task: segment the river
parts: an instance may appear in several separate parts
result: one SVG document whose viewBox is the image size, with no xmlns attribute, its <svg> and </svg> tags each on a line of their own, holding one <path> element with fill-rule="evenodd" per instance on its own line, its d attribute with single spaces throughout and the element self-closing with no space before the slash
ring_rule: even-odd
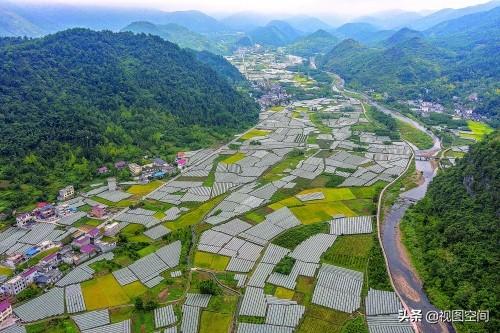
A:
<svg viewBox="0 0 500 333">
<path fill-rule="evenodd" d="M 402 244 L 399 225 L 407 209 L 414 203 L 420 200 L 425 196 L 428 186 L 434 177 L 437 171 L 433 162 L 416 160 L 416 169 L 422 174 L 423 180 L 417 187 L 402 193 L 386 215 L 381 226 L 381 240 L 386 255 L 389 272 L 395 287 L 402 300 L 410 310 L 421 310 L 423 320 L 415 324 L 420 333 L 454 333 L 455 331 L 451 324 L 438 321 L 438 323 L 426 321 L 427 312 L 438 313 L 438 309 L 432 305 L 425 292 L 421 281 L 412 265 L 405 248 Z M 384 113 L 389 114 L 395 118 L 411 125 L 432 137 L 434 146 L 425 150 L 420 150 L 409 142 L 417 156 L 436 156 L 441 149 L 441 142 L 439 138 L 416 121 L 383 106 L 370 99 L 367 95 L 361 94 L 369 103 L 375 106 Z"/>
</svg>

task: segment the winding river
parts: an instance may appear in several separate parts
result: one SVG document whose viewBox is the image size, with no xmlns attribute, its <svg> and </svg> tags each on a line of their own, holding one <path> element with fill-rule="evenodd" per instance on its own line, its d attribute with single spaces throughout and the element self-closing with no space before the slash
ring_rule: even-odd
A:
<svg viewBox="0 0 500 333">
<path fill-rule="evenodd" d="M 407 209 L 414 203 L 420 200 L 425 196 L 429 184 L 436 174 L 437 170 L 432 161 L 424 161 L 416 160 L 416 169 L 421 172 L 423 180 L 418 186 L 401 194 L 385 216 L 380 233 L 390 275 L 396 290 L 409 310 L 421 310 L 423 320 L 416 322 L 416 329 L 421 333 L 456 333 L 451 324 L 439 321 L 435 322 L 426 320 L 427 313 L 438 313 L 438 309 L 432 305 L 423 288 L 423 284 L 411 263 L 407 252 L 401 240 L 399 225 Z M 414 120 L 381 105 L 372 100 L 367 95 L 357 92 L 353 92 L 360 95 L 369 103 L 385 113 L 390 115 L 399 120 L 409 124 L 431 136 L 433 140 L 433 147 L 425 150 L 420 150 L 409 142 L 416 156 L 432 157 L 437 155 L 441 149 L 441 141 L 436 135 Z"/>
<path fill-rule="evenodd" d="M 424 161 L 416 160 L 416 169 L 422 174 L 423 180 L 418 186 L 412 189 L 401 193 L 399 197 L 386 215 L 382 224 L 381 237 L 388 264 L 388 268 L 395 287 L 403 301 L 410 310 L 421 310 L 422 316 L 422 320 L 416 323 L 417 329 L 422 333 L 436 333 L 440 332 L 451 333 L 455 332 L 454 328 L 449 324 L 433 320 L 427 321 L 428 312 L 432 316 L 440 310 L 432 305 L 423 288 L 423 285 L 410 261 L 404 245 L 402 244 L 399 225 L 407 209 L 414 203 L 422 199 L 426 194 L 429 183 L 431 182 L 437 171 L 434 164 L 430 161 Z M 433 147 L 426 150 L 418 150 L 418 148 L 411 144 L 416 156 L 425 156 L 429 157 L 438 154 L 441 149 L 441 143 L 438 137 L 426 129 L 419 123 L 402 115 L 370 101 L 374 105 L 384 112 L 390 114 L 394 117 L 409 124 L 433 137 Z"/>
</svg>

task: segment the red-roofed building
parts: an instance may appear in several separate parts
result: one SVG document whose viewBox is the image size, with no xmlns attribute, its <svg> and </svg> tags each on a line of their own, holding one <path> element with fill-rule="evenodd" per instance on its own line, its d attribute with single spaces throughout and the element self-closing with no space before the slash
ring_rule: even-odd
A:
<svg viewBox="0 0 500 333">
<path fill-rule="evenodd" d="M 8 318 L 12 315 L 12 307 L 9 301 L 8 300 L 4 300 L 0 302 L 0 324 L 2 323 Z"/>
<path fill-rule="evenodd" d="M 93 207 L 92 205 L 91 215 L 98 218 L 103 218 L 106 214 L 106 207 L 103 205 L 94 205 Z"/>
<path fill-rule="evenodd" d="M 177 159 L 177 165 L 179 169 L 181 169 L 185 167 L 187 163 L 187 160 L 184 158 L 180 158 L 182 159 Z"/>
<path fill-rule="evenodd" d="M 36 204 L 37 208 L 42 208 L 50 204 L 46 202 L 40 202 Z"/>
<path fill-rule="evenodd" d="M 101 167 L 97 169 L 98 174 L 105 174 L 109 172 L 109 168 L 108 170 L 107 166 L 101 166 Z"/>
<path fill-rule="evenodd" d="M 90 244 L 90 237 L 86 235 L 83 235 L 79 237 L 72 242 L 72 245 L 78 248 L 81 248 L 82 246 Z"/>
<path fill-rule="evenodd" d="M 37 274 L 38 267 L 37 266 L 33 266 L 20 274 L 21 276 L 25 281 L 28 285 L 32 283 L 33 283 L 35 275 Z"/>
<path fill-rule="evenodd" d="M 86 244 L 88 245 L 85 245 L 80 248 L 80 252 L 83 254 L 89 254 L 89 255 L 94 253 L 97 252 L 97 249 L 95 245 L 91 244 Z"/>
<path fill-rule="evenodd" d="M 116 169 L 123 169 L 127 166 L 127 162 L 123 161 L 119 161 L 114 164 L 114 165 Z"/>
<path fill-rule="evenodd" d="M 42 259 L 39 264 L 44 266 L 47 265 L 56 265 L 59 263 L 60 259 L 58 254 L 57 252 L 55 253 L 50 254 Z"/>
<path fill-rule="evenodd" d="M 91 229 L 91 230 L 87 232 L 87 235 L 92 238 L 98 238 L 100 236 L 100 232 L 99 228 L 95 228 Z"/>
</svg>

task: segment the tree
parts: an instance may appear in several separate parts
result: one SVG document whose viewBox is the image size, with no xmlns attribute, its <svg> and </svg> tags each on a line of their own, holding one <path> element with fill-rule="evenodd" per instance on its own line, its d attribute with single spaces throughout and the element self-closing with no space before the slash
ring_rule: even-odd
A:
<svg viewBox="0 0 500 333">
<path fill-rule="evenodd" d="M 144 309 L 144 304 L 142 298 L 138 297 L 134 299 L 134 305 L 135 309 L 140 311 Z"/>
<path fill-rule="evenodd" d="M 201 282 L 200 283 L 199 288 L 201 293 L 205 294 L 218 295 L 222 294 L 222 290 L 220 286 L 215 282 L 212 280 L 206 280 Z"/>
</svg>

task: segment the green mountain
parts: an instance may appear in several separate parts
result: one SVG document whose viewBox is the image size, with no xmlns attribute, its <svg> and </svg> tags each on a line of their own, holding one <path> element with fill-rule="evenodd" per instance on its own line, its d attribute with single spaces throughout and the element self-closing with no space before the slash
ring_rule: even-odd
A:
<svg viewBox="0 0 500 333">
<path fill-rule="evenodd" d="M 289 24 L 287 22 L 275 20 L 268 23 L 266 26 L 257 28 L 248 33 L 249 35 L 254 43 L 255 43 L 267 46 L 283 46 L 293 42 L 299 37 L 302 33 L 294 28 Z"/>
<path fill-rule="evenodd" d="M 425 31 L 425 33 L 430 39 L 435 40 L 436 44 L 441 44 L 454 49 L 460 49 L 466 52 L 472 47 L 487 44 L 500 43 L 500 6 L 488 11 L 467 15 L 459 18 L 441 23 Z"/>
<path fill-rule="evenodd" d="M 334 31 L 335 36 L 341 39 L 353 39 L 367 45 L 375 44 L 384 40 L 390 37 L 394 32 L 393 30 L 381 30 L 373 25 L 366 23 L 359 23 L 348 23 L 341 26 Z"/>
<path fill-rule="evenodd" d="M 12 190 L 8 199 L 11 204 L 18 206 L 33 199 L 33 195 L 45 196 L 68 182 L 77 184 L 92 177 L 99 165 L 120 159 L 135 160 L 145 155 L 168 157 L 179 149 L 197 149 L 226 139 L 250 125 L 257 119 L 258 107 L 248 95 L 240 93 L 222 76 L 205 63 L 198 61 L 193 51 L 183 49 L 158 37 L 128 33 L 97 32 L 81 29 L 72 29 L 42 38 L 13 43 L 0 48 L 0 132 L 0 177 Z M 220 57 L 216 67 L 233 67 Z M 19 186 L 27 183 L 20 192 Z"/>
<path fill-rule="evenodd" d="M 12 11 L 0 8 L 0 37 L 11 37 L 20 36 L 35 37 L 43 35 L 43 30 L 28 20 L 19 15 Z"/>
<path fill-rule="evenodd" d="M 193 32 L 186 28 L 176 24 L 172 23 L 164 25 L 156 25 L 149 22 L 142 21 L 140 22 L 134 22 L 121 29 L 122 32 L 129 31 L 135 33 L 144 33 L 159 36 L 164 39 L 176 44 L 183 48 L 188 48 L 199 51 L 204 50 L 220 54 L 224 52 L 223 48 L 217 46 L 217 44 L 201 34 Z"/>
<path fill-rule="evenodd" d="M 490 311 L 490 322 L 469 322 L 464 325 L 456 322 L 459 332 L 500 332 L 500 320 L 498 314 L 500 310 L 500 286 L 498 280 L 500 249 L 499 245 L 500 229 L 498 224 L 500 211 L 500 135 L 497 131 L 484 141 L 473 146 L 470 152 L 454 166 L 439 173 L 432 182 L 424 199 L 408 210 L 402 224 L 405 242 L 409 248 L 426 290 L 432 302 L 441 309 L 482 309 Z"/>
<path fill-rule="evenodd" d="M 387 47 L 391 47 L 406 41 L 416 38 L 422 38 L 424 37 L 423 33 L 419 32 L 420 31 L 412 30 L 407 28 L 403 28 L 398 31 L 387 39 L 382 42 L 383 45 Z"/>
<path fill-rule="evenodd" d="M 313 33 L 309 35 L 300 38 L 291 44 L 286 47 L 288 52 L 301 56 L 311 56 L 317 54 L 323 54 L 329 51 L 339 42 L 338 38 L 337 38 L 328 32 L 320 29 Z"/>
<path fill-rule="evenodd" d="M 495 0 L 482 4 L 461 8 L 455 9 L 449 8 L 443 9 L 410 23 L 408 26 L 413 29 L 420 30 L 425 30 L 444 22 L 452 20 L 468 15 L 476 13 L 490 10 L 500 5 L 500 1 Z"/>
<path fill-rule="evenodd" d="M 328 30 L 333 28 L 330 25 L 315 17 L 307 16 L 296 16 L 288 19 L 285 21 L 293 26 L 297 30 L 306 32 L 310 33 L 314 33 L 315 31 L 322 30 Z"/>
<path fill-rule="evenodd" d="M 352 86 L 359 88 L 366 87 L 411 94 L 418 90 L 418 85 L 428 80 L 434 79 L 439 76 L 441 69 L 435 62 L 436 58 L 442 56 L 437 49 L 419 38 L 414 38 L 385 49 L 375 49 L 366 47 L 353 40 L 346 40 L 338 45 L 321 59 L 321 66 L 325 69 L 338 73 Z"/>
<path fill-rule="evenodd" d="M 479 100 L 473 106 L 479 114 L 486 116 L 495 121 L 500 118 L 500 96 L 498 92 L 498 83 L 500 76 L 500 60 L 498 56 L 498 50 L 500 30 L 499 19 L 500 11 L 498 8 L 487 12 L 474 14 L 441 24 L 428 31 L 421 33 L 407 29 L 400 30 L 389 38 L 373 47 L 364 46 L 350 39 L 338 45 L 318 62 L 323 69 L 338 73 L 345 78 L 348 86 L 364 90 L 372 89 L 382 93 L 388 93 L 391 99 L 413 99 L 420 98 L 440 102 L 452 108 L 457 95 L 464 103 L 468 103 L 467 98 L 471 93 L 479 94 Z"/>
</svg>

